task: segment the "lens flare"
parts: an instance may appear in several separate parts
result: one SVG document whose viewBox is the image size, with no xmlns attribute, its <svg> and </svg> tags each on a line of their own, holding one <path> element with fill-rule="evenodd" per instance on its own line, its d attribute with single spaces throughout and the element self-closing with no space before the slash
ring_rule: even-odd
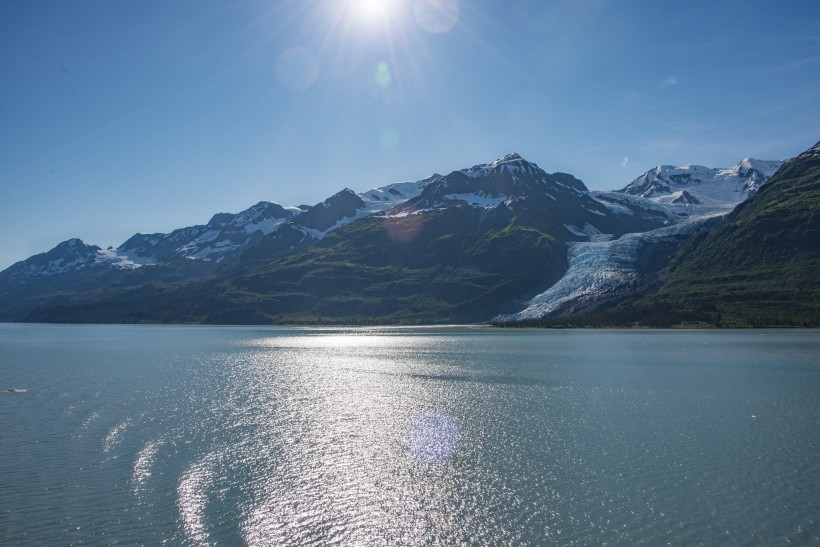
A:
<svg viewBox="0 0 820 547">
<path fill-rule="evenodd" d="M 388 64 L 384 61 L 382 61 L 377 64 L 375 76 L 375 80 L 377 85 L 382 89 L 386 89 L 390 86 L 391 82 L 391 76 Z"/>
<path fill-rule="evenodd" d="M 387 217 L 384 221 L 384 225 L 387 236 L 393 241 L 400 243 L 408 243 L 416 239 L 422 230 L 422 220 L 420 214 L 408 214 L 403 216 Z"/>
<path fill-rule="evenodd" d="M 424 30 L 430 33 L 437 34 L 448 32 L 457 22 L 459 18 L 459 5 L 458 0 L 417 0 L 414 9 L 415 19 L 418 25 Z"/>
</svg>

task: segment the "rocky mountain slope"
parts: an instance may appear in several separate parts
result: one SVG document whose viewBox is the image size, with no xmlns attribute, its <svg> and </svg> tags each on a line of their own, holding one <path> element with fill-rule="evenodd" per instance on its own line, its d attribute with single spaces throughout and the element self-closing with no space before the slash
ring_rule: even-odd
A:
<svg viewBox="0 0 820 547">
<path fill-rule="evenodd" d="M 660 273 L 678 247 L 690 234 L 718 225 L 724 216 L 759 189 L 783 162 L 753 160 L 748 158 L 731 168 L 713 169 L 700 166 L 671 167 L 659 166 L 645 173 L 618 192 L 596 192 L 597 199 L 612 206 L 621 205 L 666 216 L 667 220 L 662 227 L 651 230 L 636 230 L 621 237 L 616 234 L 594 234 L 587 240 L 570 243 L 568 270 L 558 282 L 529 301 L 522 311 L 495 318 L 500 322 L 532 321 L 548 317 L 584 313 L 611 306 L 623 301 L 634 299 L 657 287 Z"/>
<path fill-rule="evenodd" d="M 738 203 L 758 192 L 779 163 L 747 159 L 732 168 L 720 169 L 658 166 L 617 192 L 590 192 L 579 179 L 564 173 L 549 174 L 514 153 L 495 161 L 414 182 L 397 183 L 358 194 L 346 188 L 316 206 L 285 207 L 264 201 L 239 214 L 217 213 L 208 223 L 163 234 L 137 234 L 116 249 L 101 249 L 75 240 L 0 272 L 0 320 L 37 321 L 262 323 L 315 321 L 409 323 L 504 320 L 527 321 L 612 308 L 656 291 L 670 259 L 695 231 L 714 228 Z"/>
<path fill-rule="evenodd" d="M 717 169 L 696 165 L 676 167 L 665 165 L 660 165 L 638 177 L 619 192 L 631 195 L 637 195 L 665 203 L 674 203 L 686 193 L 690 200 L 693 195 L 698 195 L 698 200 L 737 203 L 746 199 L 757 191 L 777 170 L 783 163 L 779 161 L 764 161 L 747 158 L 733 167 Z"/>
<path fill-rule="evenodd" d="M 681 253 L 673 259 L 669 273 L 654 300 L 682 310 L 712 312 L 715 323 L 726 326 L 820 325 L 820 142 L 813 147 L 785 164 L 753 198 L 743 203 L 728 216 L 727 221 L 711 232 L 702 232 L 689 239 Z"/>
<path fill-rule="evenodd" d="M 618 256 L 627 255 L 629 265 L 641 264 L 641 250 L 652 248 L 635 244 L 628 250 L 630 240 L 645 241 L 669 236 L 668 229 L 629 235 L 619 242 L 607 243 L 622 253 L 598 253 L 598 268 L 582 268 L 595 260 L 588 256 L 570 260 L 568 275 L 550 289 L 551 295 L 539 295 L 529 306 L 543 313 L 522 313 L 501 318 L 515 323 L 549 326 L 612 326 L 635 325 L 668 327 L 681 324 L 732 327 L 765 326 L 820 326 L 820 207 L 820 148 L 819 144 L 784 164 L 755 195 L 740 204 L 724 217 L 716 216 L 709 226 L 686 227 L 701 221 L 696 214 L 692 220 L 676 225 L 673 230 L 681 233 L 668 259 L 647 270 L 630 266 L 619 269 Z M 575 270 L 604 274 L 616 270 L 615 278 L 628 280 L 619 285 L 626 290 L 620 293 L 590 295 L 576 289 L 576 298 L 566 298 L 568 291 L 559 291 Z M 556 313 L 562 298 L 575 303 Z M 601 266 L 600 256 L 610 257 L 610 264 Z M 545 303 L 556 306 L 545 310 Z"/>
</svg>

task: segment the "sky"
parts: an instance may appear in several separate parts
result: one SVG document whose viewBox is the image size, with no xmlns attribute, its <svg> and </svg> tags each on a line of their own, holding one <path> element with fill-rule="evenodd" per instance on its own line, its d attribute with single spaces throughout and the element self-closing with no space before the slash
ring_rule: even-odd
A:
<svg viewBox="0 0 820 547">
<path fill-rule="evenodd" d="M 505 0 L 3 0 L 0 11 L 0 270 L 75 236 L 100 247 L 118 246 L 135 233 L 155 233 L 207 222 L 216 212 L 239 212 L 262 200 L 288 205 L 315 204 L 346 187 L 359 192 L 394 182 L 412 181 L 490 161 L 515 151 L 549 172 L 564 171 L 581 178 L 590 189 L 619 189 L 656 164 L 730 166 L 747 157 L 778 160 L 793 157 L 820 139 L 820 2 L 789 0 Z"/>
</svg>

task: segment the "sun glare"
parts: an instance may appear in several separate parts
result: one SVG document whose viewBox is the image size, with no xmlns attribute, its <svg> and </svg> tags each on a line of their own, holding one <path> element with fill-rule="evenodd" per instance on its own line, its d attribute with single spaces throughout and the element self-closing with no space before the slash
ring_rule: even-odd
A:
<svg viewBox="0 0 820 547">
<path fill-rule="evenodd" d="M 389 17 L 397 0 L 354 0 L 352 6 L 354 12 L 357 18 L 364 22 L 368 22 L 385 19 Z"/>
<path fill-rule="evenodd" d="M 374 19 L 386 16 L 389 10 L 390 0 L 355 0 L 353 3 L 353 9 L 357 15 L 363 19 Z"/>
</svg>

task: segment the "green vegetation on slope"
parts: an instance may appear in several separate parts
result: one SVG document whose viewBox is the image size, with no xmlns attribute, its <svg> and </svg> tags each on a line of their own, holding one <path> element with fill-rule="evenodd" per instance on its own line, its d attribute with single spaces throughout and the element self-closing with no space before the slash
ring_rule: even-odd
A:
<svg viewBox="0 0 820 547">
<path fill-rule="evenodd" d="M 222 324 L 306 323 L 412 324 L 486 321 L 515 305 L 557 280 L 566 269 L 566 245 L 532 226 L 521 226 L 509 209 L 485 210 L 464 206 L 397 218 L 374 217 L 355 222 L 331 233 L 313 246 L 273 259 L 251 253 L 206 280 L 177 287 L 151 284 L 107 296 L 95 294 L 81 295 L 29 314 L 28 321 L 89 322 L 200 322 Z"/>
<path fill-rule="evenodd" d="M 679 310 L 701 310 L 717 314 L 717 323 L 721 326 L 785 326 L 820 325 L 820 190 L 820 160 L 809 154 L 804 154 L 781 168 L 756 195 L 733 212 L 724 224 L 708 234 L 698 234 L 689 241 L 670 265 L 670 272 L 657 297 L 660 302 L 669 302 Z"/>
<path fill-rule="evenodd" d="M 629 306 L 633 309 L 656 307 L 670 310 L 670 318 L 679 317 L 679 323 L 702 322 L 724 327 L 745 326 L 820 326 L 820 162 L 820 158 L 810 151 L 785 164 L 758 193 L 731 213 L 725 223 L 712 231 L 695 234 L 686 241 L 672 260 L 664 283 L 657 294 Z M 615 314 L 627 313 L 627 309 L 613 310 Z"/>
<path fill-rule="evenodd" d="M 603 310 L 561 317 L 552 317 L 514 323 L 508 326 L 574 327 L 709 327 L 820 326 L 820 142 L 815 147 L 783 165 L 759 192 L 732 212 L 719 227 L 694 234 L 682 243 L 663 274 L 661 286 L 650 295 Z"/>
</svg>

